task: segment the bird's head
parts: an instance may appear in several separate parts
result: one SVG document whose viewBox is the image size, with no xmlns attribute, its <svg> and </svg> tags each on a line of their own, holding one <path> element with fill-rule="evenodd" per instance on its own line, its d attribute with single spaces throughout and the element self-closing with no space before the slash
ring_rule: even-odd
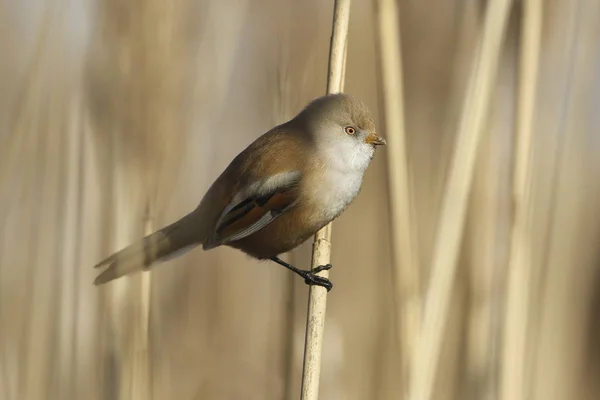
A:
<svg viewBox="0 0 600 400">
<path fill-rule="evenodd" d="M 310 103 L 297 117 L 304 120 L 313 135 L 313 139 L 319 148 L 326 150 L 327 155 L 352 167 L 364 169 L 368 166 L 373 156 L 375 147 L 386 144 L 386 140 L 377 134 L 373 117 L 365 104 L 351 95 L 340 93 L 321 97 Z"/>
</svg>

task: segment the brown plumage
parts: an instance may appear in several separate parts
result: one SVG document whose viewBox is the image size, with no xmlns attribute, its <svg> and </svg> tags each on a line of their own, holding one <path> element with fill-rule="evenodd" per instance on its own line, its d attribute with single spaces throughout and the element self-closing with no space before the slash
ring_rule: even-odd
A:
<svg viewBox="0 0 600 400">
<path fill-rule="evenodd" d="M 148 236 L 102 261 L 95 267 L 108 266 L 95 280 L 95 284 L 101 284 L 175 256 L 184 250 L 200 245 L 206 250 L 222 245 L 233 247 L 259 259 L 273 259 L 278 262 L 276 256 L 295 248 L 340 214 L 358 194 L 364 173 L 372 158 L 375 146 L 386 143 L 375 132 L 374 122 L 366 106 L 355 98 L 344 94 L 337 94 L 322 97 L 312 102 L 294 118 L 262 135 L 237 156 L 211 186 L 196 209 L 178 221 Z M 287 266 L 313 283 L 309 273 Z"/>
</svg>

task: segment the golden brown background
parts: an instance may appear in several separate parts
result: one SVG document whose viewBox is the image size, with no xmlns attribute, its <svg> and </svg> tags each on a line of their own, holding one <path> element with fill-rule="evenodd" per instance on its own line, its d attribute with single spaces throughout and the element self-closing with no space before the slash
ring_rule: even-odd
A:
<svg viewBox="0 0 600 400">
<path fill-rule="evenodd" d="M 0 399 L 298 399 L 308 290 L 302 281 L 277 265 L 256 262 L 231 249 L 197 250 L 157 268 L 149 275 L 138 275 L 104 287 L 93 287 L 94 263 L 152 229 L 158 228 L 192 210 L 212 181 L 239 151 L 271 126 L 293 116 L 308 100 L 324 94 L 333 2 L 314 0 L 145 0 L 131 1 L 1 0 L 0 15 Z M 533 129 L 534 165 L 532 225 L 533 235 L 526 374 L 528 400 L 583 400 L 600 398 L 600 178 L 600 2 L 596 0 L 546 0 L 544 4 L 542 39 Z M 506 303 L 506 271 L 512 216 L 511 187 L 522 1 L 513 6 L 470 196 L 468 216 L 435 389 L 435 399 L 496 399 L 500 380 Z M 402 394 L 391 249 L 386 157 L 394 157 L 385 148 L 376 155 L 357 201 L 333 224 L 333 291 L 329 293 L 320 389 L 320 399 L 401 399 Z M 421 279 L 425 290 L 446 174 L 453 147 L 475 42 L 482 26 L 486 1 L 400 0 L 400 14 L 408 154 L 413 182 Z M 377 22 L 371 0 L 352 0 L 345 90 L 363 99 L 381 118 L 381 82 L 376 42 Z M 293 262 L 305 268 L 310 263 L 310 242 L 292 253 Z"/>
</svg>

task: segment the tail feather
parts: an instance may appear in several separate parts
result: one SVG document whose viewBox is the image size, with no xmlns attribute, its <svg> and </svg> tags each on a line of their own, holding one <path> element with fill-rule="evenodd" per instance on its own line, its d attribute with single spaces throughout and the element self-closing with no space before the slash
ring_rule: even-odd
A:
<svg viewBox="0 0 600 400">
<path fill-rule="evenodd" d="M 183 250 L 188 250 L 202 243 L 197 236 L 192 215 L 194 214 L 189 214 L 178 221 L 159 230 L 145 237 L 139 241 L 123 249 L 108 257 L 94 266 L 94 268 L 107 267 L 94 281 L 94 285 L 100 285 L 129 274 L 141 271 L 150 267 L 155 264 L 170 258 L 180 255 Z"/>
</svg>

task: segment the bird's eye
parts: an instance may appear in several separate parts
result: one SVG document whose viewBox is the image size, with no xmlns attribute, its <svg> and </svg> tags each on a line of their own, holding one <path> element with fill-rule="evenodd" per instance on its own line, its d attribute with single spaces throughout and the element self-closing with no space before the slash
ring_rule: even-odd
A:
<svg viewBox="0 0 600 400">
<path fill-rule="evenodd" d="M 354 135 L 356 132 L 355 128 L 354 128 L 350 126 L 349 126 L 345 128 L 345 132 L 349 135 Z"/>
</svg>

